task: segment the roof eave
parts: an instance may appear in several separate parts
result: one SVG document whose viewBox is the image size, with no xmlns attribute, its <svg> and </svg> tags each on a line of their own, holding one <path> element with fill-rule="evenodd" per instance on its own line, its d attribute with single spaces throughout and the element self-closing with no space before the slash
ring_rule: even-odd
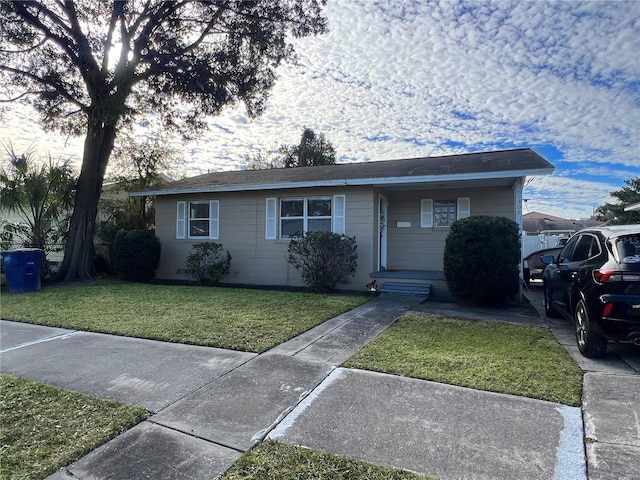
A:
<svg viewBox="0 0 640 480">
<path fill-rule="evenodd" d="M 129 196 L 152 196 L 226 192 L 257 191 L 320 187 L 395 185 L 404 185 L 483 180 L 490 179 L 523 178 L 528 176 L 551 175 L 554 171 L 554 167 L 535 169 L 460 174 L 442 175 L 412 176 L 344 179 L 326 180 L 318 180 L 298 182 L 288 182 L 264 184 L 229 185 L 189 188 L 168 189 L 130 192 Z"/>
</svg>

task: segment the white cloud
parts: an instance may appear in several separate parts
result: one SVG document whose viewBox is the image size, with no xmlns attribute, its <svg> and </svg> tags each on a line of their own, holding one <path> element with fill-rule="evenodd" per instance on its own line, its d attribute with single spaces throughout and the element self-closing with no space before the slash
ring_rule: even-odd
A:
<svg viewBox="0 0 640 480">
<path fill-rule="evenodd" d="M 321 37 L 296 40 L 299 57 L 296 64 L 283 66 L 263 117 L 250 121 L 239 106 L 210 121 L 213 128 L 184 149 L 194 170 L 239 169 L 246 154 L 272 150 L 282 143 L 297 143 L 304 125 L 325 134 L 345 162 L 450 154 L 483 149 L 550 146 L 561 152 L 558 173 L 530 190 L 529 209 L 535 200 L 552 215 L 570 211 L 583 218 L 591 213 L 594 202 L 599 202 L 640 169 L 640 10 L 634 1 L 547 2 L 543 1 L 409 1 L 331 0 L 327 6 L 330 31 Z M 4 119 L 0 139 L 22 144 L 40 143 L 48 150 L 71 152 L 79 158 L 81 147 L 66 145 L 56 136 L 45 138 L 30 126 L 34 115 L 25 110 L 16 119 Z"/>
</svg>

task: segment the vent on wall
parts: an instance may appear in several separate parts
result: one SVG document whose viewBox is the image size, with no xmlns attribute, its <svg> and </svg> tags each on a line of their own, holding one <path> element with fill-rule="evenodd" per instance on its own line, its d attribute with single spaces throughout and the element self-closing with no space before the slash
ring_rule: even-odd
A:
<svg viewBox="0 0 640 480">
<path fill-rule="evenodd" d="M 178 269 L 177 269 L 176 273 L 180 275 L 185 275 L 185 270 L 184 268 L 180 268 Z"/>
</svg>

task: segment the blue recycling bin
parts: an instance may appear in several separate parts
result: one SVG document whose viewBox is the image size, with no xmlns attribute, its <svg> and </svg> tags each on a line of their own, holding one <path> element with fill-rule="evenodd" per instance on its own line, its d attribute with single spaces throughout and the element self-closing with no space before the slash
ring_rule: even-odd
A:
<svg viewBox="0 0 640 480">
<path fill-rule="evenodd" d="M 5 278 L 10 293 L 17 293 L 40 290 L 41 286 L 41 268 L 44 250 L 33 248 L 25 248 L 1 252 L 4 266 Z"/>
</svg>

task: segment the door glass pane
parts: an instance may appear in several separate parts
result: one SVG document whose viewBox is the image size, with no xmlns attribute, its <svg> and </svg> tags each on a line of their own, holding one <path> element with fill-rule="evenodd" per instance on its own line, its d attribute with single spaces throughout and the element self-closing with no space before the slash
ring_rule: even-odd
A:
<svg viewBox="0 0 640 480">
<path fill-rule="evenodd" d="M 572 259 L 573 253 L 578 240 L 578 236 L 573 236 L 567 243 L 559 255 L 559 259 L 560 263 L 570 262 Z"/>
<path fill-rule="evenodd" d="M 580 237 L 572 256 L 571 261 L 576 262 L 583 261 L 589 258 L 590 251 L 592 238 L 594 238 L 589 235 L 584 235 Z"/>
</svg>

